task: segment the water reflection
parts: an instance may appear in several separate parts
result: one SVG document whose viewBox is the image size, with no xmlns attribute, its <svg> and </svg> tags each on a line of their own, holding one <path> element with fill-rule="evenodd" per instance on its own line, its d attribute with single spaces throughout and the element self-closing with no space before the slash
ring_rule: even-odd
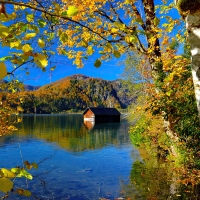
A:
<svg viewBox="0 0 200 200">
<path fill-rule="evenodd" d="M 113 145 L 117 146 L 120 144 L 129 142 L 128 131 L 128 125 L 127 121 L 121 121 L 121 123 L 106 123 L 94 124 L 92 129 L 88 129 L 83 123 L 82 115 L 74 114 L 75 115 L 69 114 L 71 115 L 26 115 L 22 116 L 23 122 L 19 124 L 17 133 L 9 137 L 14 137 L 13 142 L 15 137 L 22 138 L 32 137 L 44 140 L 48 142 L 53 142 L 57 144 L 62 148 L 73 152 L 77 152 L 94 149 L 98 149 L 103 147 L 107 145 Z M 6 137 L 5 140 L 10 140 L 11 139 Z M 2 137 L 0 141 L 3 139 Z"/>
<path fill-rule="evenodd" d="M 7 167 L 20 166 L 22 161 L 20 155 L 18 144 L 19 141 L 21 151 L 23 156 L 23 159 L 38 163 L 42 160 L 45 160 L 39 166 L 39 171 L 33 170 L 33 176 L 42 178 L 45 184 L 45 188 L 41 186 L 41 180 L 36 178 L 29 182 L 29 188 L 35 196 L 45 199 L 56 199 L 60 200 L 69 199 L 84 200 L 89 199 L 97 199 L 101 198 L 114 199 L 121 196 L 121 188 L 120 181 L 123 180 L 129 181 L 129 176 L 133 160 L 130 153 L 133 151 L 137 152 L 130 143 L 128 132 L 128 121 L 122 121 L 119 123 L 108 123 L 96 124 L 91 131 L 84 127 L 82 115 L 23 115 L 23 122 L 19 124 L 17 133 L 0 138 L 0 159 L 1 167 Z M 26 188 L 26 182 L 17 179 L 15 183 Z M 17 199 L 17 197 L 13 194 L 10 199 Z M 50 157 L 50 159 L 44 159 Z"/>
<path fill-rule="evenodd" d="M 127 184 L 123 184 L 123 188 L 125 195 L 126 199 L 137 200 L 147 200 L 145 199 L 152 200 L 200 200 L 200 185 L 193 186 L 190 184 L 181 184 L 180 181 L 183 178 L 180 172 L 172 162 L 167 162 L 159 159 L 155 157 L 149 157 L 147 153 L 144 149 L 139 149 L 141 159 L 133 162 L 131 171 L 130 176 L 130 182 Z"/>
<path fill-rule="evenodd" d="M 4 137 L 0 137 L 0 159 L 1 167 L 11 167 L 21 165 L 21 159 L 18 146 L 19 141 L 24 160 L 38 163 L 42 160 L 52 155 L 52 157 L 39 165 L 39 171 L 32 174 L 45 180 L 45 190 L 41 185 L 41 181 L 34 179 L 29 183 L 29 187 L 33 194 L 44 199 L 58 199 L 95 200 L 101 198 L 112 200 L 122 197 L 131 200 L 141 200 L 190 199 L 199 199 L 198 193 L 199 187 L 194 188 L 178 184 L 178 180 L 180 179 L 179 174 L 173 170 L 173 166 L 166 162 L 161 162 L 155 158 L 149 157 L 147 153 L 143 150 L 137 150 L 130 144 L 128 132 L 128 121 L 122 121 L 119 123 L 100 123 L 88 128 L 84 125 L 82 115 L 23 115 L 23 123 L 19 124 L 18 131 L 11 135 Z M 20 180 L 19 185 L 26 186 L 26 183 Z M 18 199 L 14 194 L 11 199 Z"/>
</svg>

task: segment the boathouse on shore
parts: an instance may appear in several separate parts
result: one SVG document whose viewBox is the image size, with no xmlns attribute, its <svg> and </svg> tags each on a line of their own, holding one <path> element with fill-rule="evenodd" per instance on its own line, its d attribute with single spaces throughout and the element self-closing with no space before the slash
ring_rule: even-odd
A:
<svg viewBox="0 0 200 200">
<path fill-rule="evenodd" d="M 85 121 L 102 122 L 120 122 L 120 117 L 121 113 L 115 108 L 109 108 L 93 107 L 89 107 L 83 112 L 84 120 Z"/>
</svg>

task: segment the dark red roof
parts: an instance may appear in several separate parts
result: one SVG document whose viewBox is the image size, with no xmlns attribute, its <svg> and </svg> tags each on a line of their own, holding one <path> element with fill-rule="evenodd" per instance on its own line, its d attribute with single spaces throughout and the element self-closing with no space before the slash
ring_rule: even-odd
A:
<svg viewBox="0 0 200 200">
<path fill-rule="evenodd" d="M 83 116 L 88 110 L 90 110 L 96 115 L 121 115 L 121 113 L 115 108 L 108 108 L 94 107 L 89 107 L 83 112 Z"/>
</svg>

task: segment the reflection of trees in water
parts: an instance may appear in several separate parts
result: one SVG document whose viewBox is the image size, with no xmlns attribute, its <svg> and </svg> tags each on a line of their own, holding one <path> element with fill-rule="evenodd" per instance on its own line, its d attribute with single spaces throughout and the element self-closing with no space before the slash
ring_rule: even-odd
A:
<svg viewBox="0 0 200 200">
<path fill-rule="evenodd" d="M 127 121 L 123 121 L 120 123 L 104 123 L 96 124 L 90 132 L 83 124 L 83 119 L 82 115 L 73 114 L 75 115 L 69 114 L 71 115 L 26 115 L 22 116 L 23 122 L 19 125 L 17 133 L 18 137 L 22 137 L 29 134 L 33 137 L 44 140 L 50 142 L 56 142 L 60 146 L 70 151 L 78 152 L 83 151 L 89 149 L 98 149 L 110 144 L 117 145 L 120 143 L 127 142 L 128 138 L 128 125 Z"/>
<path fill-rule="evenodd" d="M 178 183 L 181 177 L 175 169 L 174 171 L 174 166 L 168 162 L 161 161 L 156 158 L 151 158 L 149 159 L 145 159 L 145 162 L 137 161 L 133 163 L 131 172 L 130 177 L 130 183 L 126 184 L 123 184 L 122 188 L 123 187 L 126 197 L 132 200 L 142 200 L 146 199 L 153 200 L 166 200 L 170 199 L 177 200 L 200 200 L 200 186 L 196 186 L 192 187 L 191 185 L 185 185 Z"/>
</svg>

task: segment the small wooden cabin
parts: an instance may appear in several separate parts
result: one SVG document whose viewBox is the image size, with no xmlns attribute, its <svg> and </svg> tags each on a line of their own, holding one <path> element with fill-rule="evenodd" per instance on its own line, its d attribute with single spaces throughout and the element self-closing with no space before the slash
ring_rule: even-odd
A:
<svg viewBox="0 0 200 200">
<path fill-rule="evenodd" d="M 113 108 L 109 108 L 93 107 L 89 107 L 83 112 L 84 120 L 84 121 L 88 121 L 101 122 L 120 122 L 120 116 L 121 114 L 117 109 Z"/>
</svg>

